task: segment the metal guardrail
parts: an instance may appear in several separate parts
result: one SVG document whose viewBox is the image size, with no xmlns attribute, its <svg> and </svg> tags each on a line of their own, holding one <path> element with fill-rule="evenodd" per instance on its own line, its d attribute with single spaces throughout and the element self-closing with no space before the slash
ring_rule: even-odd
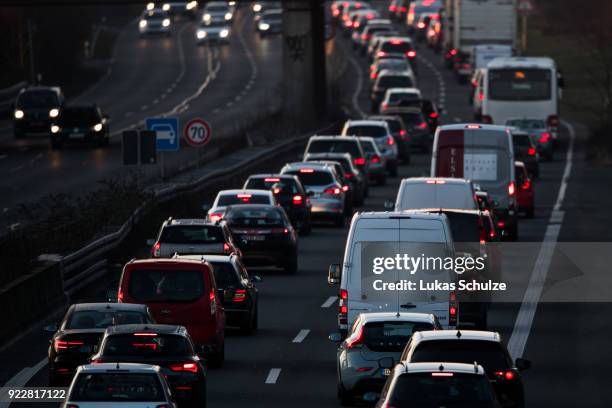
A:
<svg viewBox="0 0 612 408">
<path fill-rule="evenodd" d="M 141 205 L 116 232 L 106 235 L 88 244 L 82 248 L 61 258 L 63 271 L 64 289 L 69 296 L 73 294 L 87 284 L 104 275 L 107 265 L 106 255 L 122 243 L 130 233 L 134 227 L 145 214 L 147 208 L 153 202 L 162 203 L 172 199 L 183 193 L 200 191 L 212 182 L 217 183 L 233 176 L 239 170 L 243 170 L 263 162 L 269 158 L 294 148 L 296 143 L 306 140 L 313 134 L 326 132 L 335 126 L 335 123 L 312 132 L 288 139 L 278 145 L 262 151 L 253 157 L 243 160 L 223 169 L 212 172 L 190 182 L 175 184 L 159 190 L 154 191 L 152 198 Z"/>
</svg>

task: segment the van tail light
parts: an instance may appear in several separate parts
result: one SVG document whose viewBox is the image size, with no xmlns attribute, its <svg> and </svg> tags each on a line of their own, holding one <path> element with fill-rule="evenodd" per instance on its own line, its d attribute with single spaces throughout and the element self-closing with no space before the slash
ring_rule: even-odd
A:
<svg viewBox="0 0 612 408">
<path fill-rule="evenodd" d="M 222 217 L 223 215 L 219 213 L 214 213 L 209 215 L 209 219 L 213 222 L 215 222 L 219 221 Z"/>
<path fill-rule="evenodd" d="M 373 155 L 370 160 L 371 163 L 376 164 L 380 163 L 381 161 L 381 160 L 380 156 L 376 155 Z"/>
<path fill-rule="evenodd" d="M 284 227 L 280 228 L 272 228 L 270 231 L 271 234 L 281 234 L 285 235 L 289 234 L 289 229 Z"/>
<path fill-rule="evenodd" d="M 354 333 L 353 335 L 346 339 L 345 343 L 346 349 L 361 348 L 363 345 L 364 333 L 364 329 L 362 325 L 358 332 Z"/>
<path fill-rule="evenodd" d="M 551 139 L 552 138 L 551 134 L 547 132 L 543 132 L 540 136 L 539 141 L 539 143 L 548 143 Z"/>
<path fill-rule="evenodd" d="M 160 242 L 156 242 L 152 247 L 151 252 L 152 257 L 159 257 L 161 253 L 160 249 L 161 247 L 161 246 Z"/>
<path fill-rule="evenodd" d="M 416 51 L 412 50 L 407 52 L 406 51 L 406 56 L 408 56 L 408 58 L 413 59 L 415 58 L 417 54 L 416 55 Z"/>
<path fill-rule="evenodd" d="M 292 198 L 292 203 L 295 205 L 301 205 L 303 202 L 304 201 L 302 196 L 300 195 L 294 195 Z"/>
<path fill-rule="evenodd" d="M 508 195 L 511 197 L 515 195 L 516 191 L 516 183 L 513 181 L 511 181 L 508 185 Z"/>
<path fill-rule="evenodd" d="M 325 188 L 324 193 L 327 194 L 334 195 L 338 195 L 341 193 L 342 189 L 338 187 L 331 187 L 326 189 Z"/>
<path fill-rule="evenodd" d="M 421 129 L 425 129 L 427 128 L 427 124 L 426 122 L 422 122 L 416 126 Z"/>
<path fill-rule="evenodd" d="M 557 115 L 549 115 L 547 119 L 547 125 L 552 128 L 557 128 L 559 125 L 559 119 Z"/>
<path fill-rule="evenodd" d="M 522 183 L 521 188 L 523 190 L 529 190 L 531 187 L 531 180 L 529 179 L 527 179 Z"/>
<path fill-rule="evenodd" d="M 457 301 L 456 292 L 450 292 L 449 297 L 449 325 L 456 326 L 457 324 L 458 318 L 457 320 L 458 314 L 458 305 Z"/>
<path fill-rule="evenodd" d="M 489 115 L 483 115 L 481 121 L 485 124 L 492 124 L 493 122 L 493 120 L 491 116 Z"/>
<path fill-rule="evenodd" d="M 527 152 L 529 156 L 535 156 L 536 154 L 536 149 L 533 147 L 529 147 Z"/>
<path fill-rule="evenodd" d="M 348 291 L 344 289 L 340 289 L 340 296 L 338 314 L 338 324 L 340 325 L 344 325 L 348 323 L 347 317 L 348 313 Z"/>
<path fill-rule="evenodd" d="M 370 75 L 371 80 L 372 79 L 376 79 L 378 76 L 378 72 L 376 71 L 372 71 Z"/>
<path fill-rule="evenodd" d="M 231 253 L 231 248 L 229 244 L 228 243 L 224 243 L 223 246 L 223 252 L 226 253 Z"/>
<path fill-rule="evenodd" d="M 60 352 L 66 350 L 70 348 L 74 348 L 78 346 L 83 346 L 84 342 L 83 341 L 65 340 L 56 339 L 54 342 L 54 347 L 56 352 Z"/>
<path fill-rule="evenodd" d="M 497 371 L 496 370 L 495 375 L 502 379 L 509 381 L 511 381 L 515 379 L 515 374 L 514 372 L 510 370 L 505 370 L 507 371 Z"/>
<path fill-rule="evenodd" d="M 184 362 L 186 363 L 171 364 L 169 365 L 169 369 L 174 372 L 186 372 L 197 373 L 198 371 L 198 367 L 197 363 L 191 362 Z"/>
<path fill-rule="evenodd" d="M 401 138 L 405 138 L 407 134 L 407 131 L 403 129 L 401 129 L 399 133 L 399 134 Z"/>
<path fill-rule="evenodd" d="M 358 166 L 363 166 L 367 163 L 366 162 L 365 158 L 361 157 L 360 157 L 353 159 L 353 163 Z"/>
<path fill-rule="evenodd" d="M 395 143 L 395 141 L 393 137 L 392 136 L 388 136 L 386 142 L 387 145 L 394 145 Z"/>
<path fill-rule="evenodd" d="M 232 300 L 233 303 L 241 303 L 246 301 L 246 290 L 244 289 L 236 289 L 234 292 L 234 294 Z"/>
<path fill-rule="evenodd" d="M 124 295 L 123 290 L 121 287 L 118 289 L 118 293 L 117 297 L 118 303 L 122 303 L 124 299 Z"/>
</svg>

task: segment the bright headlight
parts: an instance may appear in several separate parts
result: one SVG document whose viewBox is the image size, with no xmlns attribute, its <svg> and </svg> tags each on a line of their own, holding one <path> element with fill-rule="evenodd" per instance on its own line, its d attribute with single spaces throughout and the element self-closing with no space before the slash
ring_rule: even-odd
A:
<svg viewBox="0 0 612 408">
<path fill-rule="evenodd" d="M 147 3 L 146 9 L 149 10 L 151 10 L 155 8 L 155 4 L 152 2 L 148 2 L 150 3 Z"/>
<path fill-rule="evenodd" d="M 54 108 L 49 111 L 49 117 L 54 118 L 56 118 L 59 114 L 59 110 L 56 108 Z"/>
<path fill-rule="evenodd" d="M 232 13 L 228 12 L 229 13 L 226 13 L 224 17 L 225 17 L 225 20 L 231 20 L 232 18 Z"/>
<path fill-rule="evenodd" d="M 51 128 L 51 132 L 54 134 L 58 133 L 60 131 L 60 127 L 57 125 L 52 125 Z"/>
<path fill-rule="evenodd" d="M 266 23 L 260 23 L 259 25 L 259 29 L 264 31 L 269 29 L 270 27 L 270 25 Z"/>
<path fill-rule="evenodd" d="M 226 38 L 229 34 L 229 30 L 225 29 L 224 29 L 220 31 L 219 36 L 222 38 Z"/>
<path fill-rule="evenodd" d="M 170 9 L 170 4 L 166 3 L 165 3 L 162 8 L 165 11 L 169 11 Z"/>
<path fill-rule="evenodd" d="M 22 110 L 18 109 L 14 111 L 14 115 L 15 119 L 22 119 L 24 116 L 24 112 Z"/>
<path fill-rule="evenodd" d="M 197 1 L 191 1 L 186 5 L 186 9 L 189 10 L 191 10 L 197 7 L 198 3 Z"/>
<path fill-rule="evenodd" d="M 140 20 L 139 25 L 140 28 L 145 28 L 147 25 L 147 21 L 145 20 Z"/>
<path fill-rule="evenodd" d="M 209 13 L 205 13 L 203 16 L 203 21 L 207 22 L 211 21 L 211 15 Z"/>
<path fill-rule="evenodd" d="M 207 32 L 203 30 L 198 30 L 196 34 L 197 38 L 200 39 L 206 38 L 207 34 Z"/>
<path fill-rule="evenodd" d="M 262 5 L 259 3 L 255 3 L 253 6 L 253 11 L 256 12 L 260 12 L 262 8 Z"/>
<path fill-rule="evenodd" d="M 162 23 L 163 27 L 168 27 L 170 24 L 170 19 L 166 18 L 167 19 L 164 19 Z"/>
<path fill-rule="evenodd" d="M 102 130 L 103 126 L 101 123 L 99 123 L 95 125 L 94 124 L 93 129 L 94 131 L 99 132 Z"/>
</svg>

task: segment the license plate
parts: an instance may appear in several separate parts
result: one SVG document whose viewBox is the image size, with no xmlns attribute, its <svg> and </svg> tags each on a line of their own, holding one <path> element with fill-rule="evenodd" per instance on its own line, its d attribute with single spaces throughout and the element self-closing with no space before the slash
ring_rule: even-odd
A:
<svg viewBox="0 0 612 408">
<path fill-rule="evenodd" d="M 380 372 L 381 376 L 386 377 L 388 377 L 390 375 L 391 371 L 391 369 L 387 368 L 382 368 Z"/>
<path fill-rule="evenodd" d="M 84 137 L 84 133 L 72 133 L 68 136 L 71 138 L 76 139 L 82 138 Z"/>
<path fill-rule="evenodd" d="M 248 241 L 261 241 L 265 240 L 265 236 L 261 235 L 244 235 L 243 238 Z"/>
</svg>

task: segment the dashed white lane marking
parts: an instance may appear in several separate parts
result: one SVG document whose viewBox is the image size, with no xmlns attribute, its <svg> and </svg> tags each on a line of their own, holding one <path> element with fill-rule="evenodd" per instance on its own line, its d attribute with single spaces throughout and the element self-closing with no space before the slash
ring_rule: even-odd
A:
<svg viewBox="0 0 612 408">
<path fill-rule="evenodd" d="M 547 275 L 563 221 L 564 212 L 560 209 L 563 203 L 572 168 L 573 153 L 575 138 L 575 130 L 571 124 L 563 121 L 563 125 L 568 129 L 570 136 L 566 157 L 566 162 L 557 198 L 547 226 L 543 242 L 539 252 L 519 311 L 508 344 L 508 350 L 513 358 L 522 357 L 524 352 Z"/>
<path fill-rule="evenodd" d="M 37 372 L 41 370 L 47 363 L 48 359 L 46 357 L 41 360 L 35 365 L 31 367 L 25 367 L 14 376 L 5 383 L 3 387 L 9 387 L 20 388 L 25 386 Z M 9 402 L 0 402 L 0 408 L 7 408 L 12 404 Z"/>
<path fill-rule="evenodd" d="M 241 96 L 239 95 L 234 98 L 235 102 L 237 102 L 241 100 Z"/>
<path fill-rule="evenodd" d="M 142 105 L 140 108 L 141 111 L 143 111 L 149 108 L 148 107 L 147 105 Z"/>
<path fill-rule="evenodd" d="M 337 300 L 337 296 L 330 296 L 321 306 L 321 308 L 328 308 L 332 306 L 336 301 Z"/>
<path fill-rule="evenodd" d="M 133 115 L 133 112 L 129 111 L 127 112 L 125 112 L 124 116 L 127 117 L 129 117 Z"/>
<path fill-rule="evenodd" d="M 233 102 L 231 101 L 227 102 L 226 105 L 227 107 L 231 107 L 233 104 Z"/>
<path fill-rule="evenodd" d="M 358 98 L 360 94 L 362 89 L 363 79 L 363 74 L 360 66 L 355 59 L 351 56 L 349 56 L 349 61 L 355 69 L 357 74 L 357 85 L 352 97 L 351 102 L 352 100 L 353 109 L 359 114 L 361 118 L 365 118 L 367 116 L 364 112 L 359 105 Z"/>
<path fill-rule="evenodd" d="M 214 114 L 216 114 L 220 112 L 220 109 L 219 108 L 215 108 L 213 111 Z"/>
<path fill-rule="evenodd" d="M 281 368 L 271 368 L 269 372 L 267 378 L 266 376 L 265 384 L 275 384 L 277 381 L 281 372 Z"/>
<path fill-rule="evenodd" d="M 155 99 L 152 103 L 153 104 L 158 104 L 159 103 L 159 99 Z"/>
<path fill-rule="evenodd" d="M 300 343 L 307 337 L 310 332 L 310 330 L 308 329 L 301 329 L 292 341 L 292 343 Z"/>
</svg>

